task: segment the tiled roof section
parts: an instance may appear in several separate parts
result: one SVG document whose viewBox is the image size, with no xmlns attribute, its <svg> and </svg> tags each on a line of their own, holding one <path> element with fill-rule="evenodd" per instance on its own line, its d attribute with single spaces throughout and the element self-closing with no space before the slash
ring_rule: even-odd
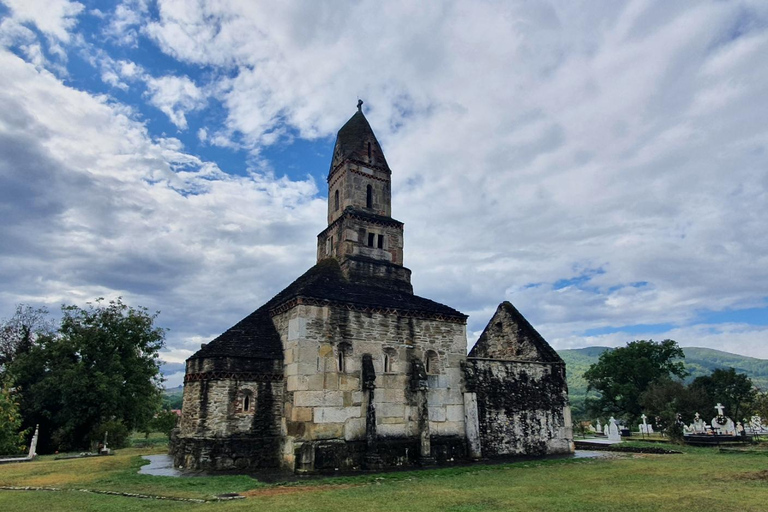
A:
<svg viewBox="0 0 768 512">
<path fill-rule="evenodd" d="M 361 110 L 357 111 L 341 128 L 337 135 L 331 167 L 331 172 L 336 165 L 347 158 L 360 161 L 367 161 L 367 146 L 364 144 L 368 141 L 372 142 L 372 150 L 375 154 L 375 162 L 378 167 L 389 168 L 379 143 L 370 125 Z"/>
<path fill-rule="evenodd" d="M 283 355 L 282 342 L 269 313 L 269 308 L 265 305 L 249 315 L 206 345 L 190 357 L 189 359 L 213 357 L 236 357 L 266 359 L 282 359 Z"/>
<path fill-rule="evenodd" d="M 383 287 L 349 282 L 342 273 L 338 262 L 334 259 L 326 259 L 319 262 L 263 306 L 199 350 L 190 358 L 217 357 L 282 358 L 282 344 L 270 316 L 270 311 L 296 298 L 314 299 L 333 303 L 401 311 L 407 314 L 434 315 L 462 320 L 466 320 L 467 316 L 445 305 L 414 295 Z"/>
</svg>

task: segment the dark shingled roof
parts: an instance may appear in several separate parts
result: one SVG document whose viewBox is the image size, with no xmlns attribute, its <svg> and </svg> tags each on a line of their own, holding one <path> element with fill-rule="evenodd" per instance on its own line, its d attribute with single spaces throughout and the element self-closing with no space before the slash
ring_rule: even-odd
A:
<svg viewBox="0 0 768 512">
<path fill-rule="evenodd" d="M 373 140 L 375 143 L 376 161 L 378 166 L 388 169 L 389 168 L 379 143 L 370 125 L 362 112 L 359 109 L 340 129 L 337 134 L 336 142 L 331 167 L 331 173 L 336 164 L 347 158 L 358 160 L 364 160 L 367 156 L 367 149 L 364 145 L 365 140 Z"/>
<path fill-rule="evenodd" d="M 279 335 L 272 322 L 269 311 L 297 297 L 368 307 L 395 309 L 406 312 L 445 316 L 465 320 L 467 316 L 445 305 L 414 295 L 381 286 L 375 286 L 350 282 L 345 278 L 337 261 L 333 259 L 327 259 L 319 262 L 264 305 L 199 350 L 190 358 L 221 357 L 282 358 L 282 346 Z"/>
</svg>

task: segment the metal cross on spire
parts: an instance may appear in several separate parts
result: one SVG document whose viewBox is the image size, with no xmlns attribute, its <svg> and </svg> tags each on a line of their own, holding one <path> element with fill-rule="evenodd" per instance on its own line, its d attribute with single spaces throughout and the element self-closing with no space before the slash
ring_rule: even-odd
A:
<svg viewBox="0 0 768 512">
<path fill-rule="evenodd" d="M 358 111 L 360 111 L 361 113 L 362 106 L 364 102 L 360 99 L 358 99 L 357 106 Z"/>
</svg>

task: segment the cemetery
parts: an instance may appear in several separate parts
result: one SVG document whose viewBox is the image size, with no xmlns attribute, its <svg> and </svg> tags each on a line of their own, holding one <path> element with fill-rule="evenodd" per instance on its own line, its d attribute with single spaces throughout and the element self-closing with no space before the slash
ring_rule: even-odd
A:
<svg viewBox="0 0 768 512">
<path fill-rule="evenodd" d="M 688 424 L 681 415 L 677 415 L 676 426 L 682 430 L 684 443 L 693 446 L 717 446 L 731 444 L 755 444 L 768 440 L 768 423 L 757 414 L 738 422 L 726 415 L 724 406 L 719 403 L 714 407 L 716 414 L 708 423 L 698 411 Z M 666 442 L 665 426 L 660 424 L 660 417 L 652 421 L 646 414 L 642 414 L 640 423 L 633 430 L 624 426 L 612 416 L 606 422 L 604 427 L 598 417 L 593 427 L 592 422 L 584 422 L 582 426 L 585 436 L 575 441 L 577 448 L 587 448 L 593 445 L 617 445 L 623 441 L 641 441 Z"/>
</svg>

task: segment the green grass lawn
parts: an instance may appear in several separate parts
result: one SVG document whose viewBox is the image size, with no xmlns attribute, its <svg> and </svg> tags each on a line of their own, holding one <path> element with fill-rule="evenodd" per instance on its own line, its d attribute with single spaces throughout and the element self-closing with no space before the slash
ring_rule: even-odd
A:
<svg viewBox="0 0 768 512">
<path fill-rule="evenodd" d="M 281 511 L 441 511 L 456 512 L 513 510 L 540 511 L 638 512 L 643 511 L 768 511 L 768 448 L 751 447 L 741 452 L 720 453 L 716 448 L 680 448 L 684 453 L 677 455 L 617 455 L 613 458 L 554 460 L 493 465 L 483 465 L 309 480 L 287 485 L 266 485 L 246 476 L 171 478 L 136 474 L 143 461 L 138 455 L 161 452 L 162 446 L 126 449 L 111 457 L 55 461 L 50 456 L 31 463 L 0 466 L 0 486 L 44 486 L 68 489 L 114 490 L 177 497 L 211 498 L 219 494 L 234 492 L 248 494 L 246 499 L 227 502 L 192 503 L 150 500 L 67 491 L 0 491 L 0 511 L 40 511 L 77 510 L 110 511 L 163 510 L 228 511 L 232 510 Z"/>
</svg>

